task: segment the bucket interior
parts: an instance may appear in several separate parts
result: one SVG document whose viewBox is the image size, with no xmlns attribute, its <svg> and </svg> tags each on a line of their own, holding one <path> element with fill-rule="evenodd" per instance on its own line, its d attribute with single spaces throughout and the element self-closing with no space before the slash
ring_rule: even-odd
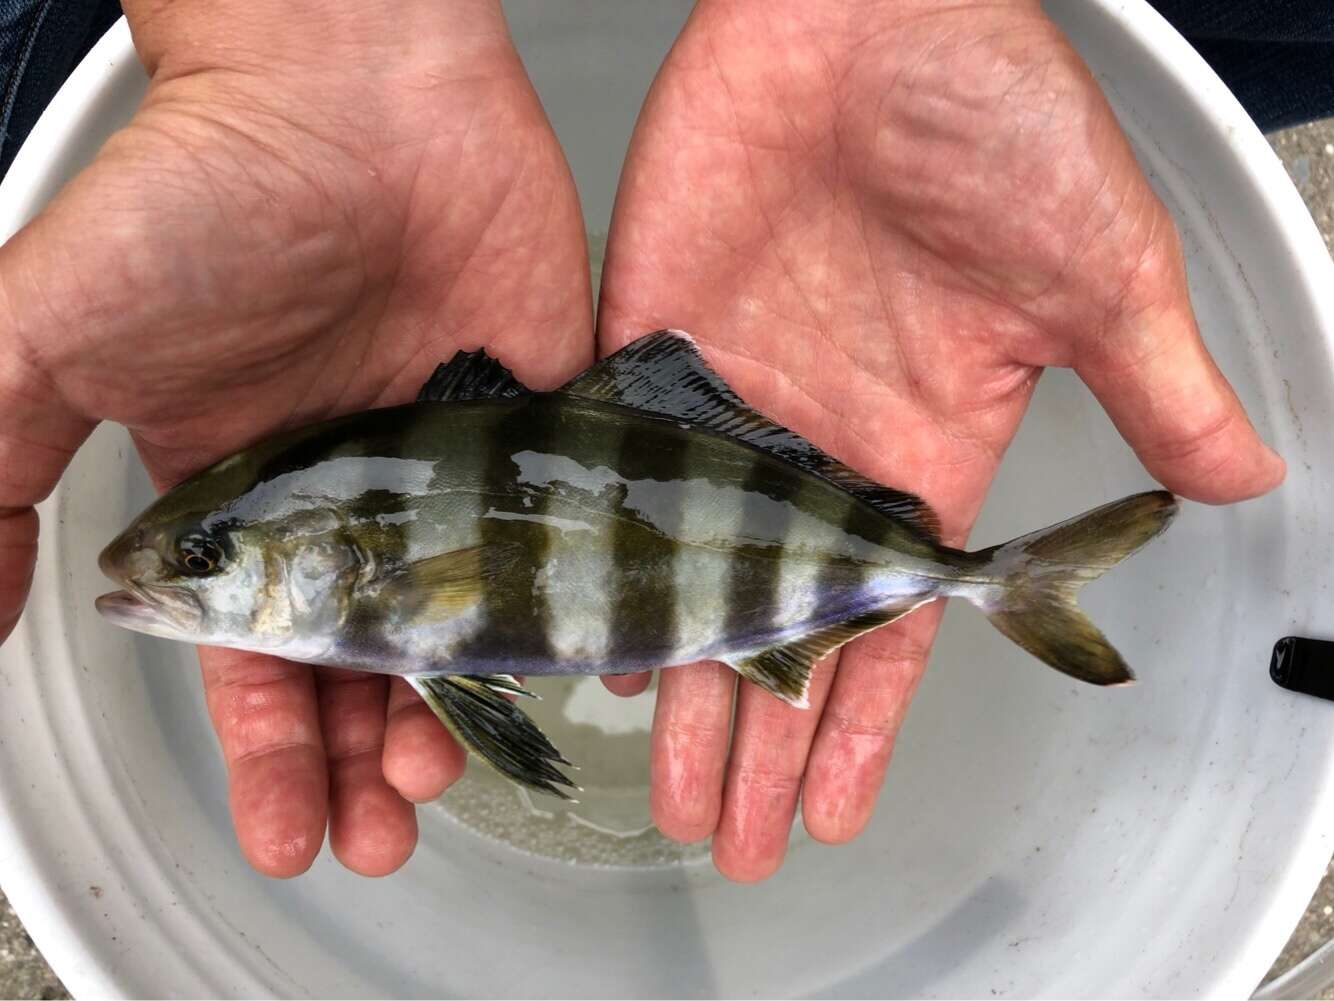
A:
<svg viewBox="0 0 1334 1001">
<path fill-rule="evenodd" d="M 460 787 L 421 812 L 420 849 L 399 875 L 373 882 L 346 873 L 325 853 L 307 877 L 280 883 L 250 873 L 233 843 L 222 768 L 205 713 L 192 649 L 116 630 L 94 614 L 97 551 L 152 495 L 123 430 L 99 428 L 47 506 L 34 609 L 21 631 L 40 701 L 29 713 L 68 775 L 66 839 L 75 886 L 98 885 L 97 901 L 85 900 L 93 960 L 122 991 L 144 994 L 663 996 L 1144 995 L 1252 988 L 1265 963 L 1237 964 L 1252 943 L 1254 918 L 1273 907 L 1285 855 L 1275 843 L 1314 821 L 1303 813 L 1326 786 L 1334 725 L 1313 723 L 1308 705 L 1269 683 L 1266 668 L 1273 641 L 1292 632 L 1332 632 L 1329 480 L 1313 457 L 1333 450 L 1329 353 L 1315 314 L 1295 307 L 1279 258 L 1289 245 L 1261 208 L 1218 195 L 1244 187 L 1247 175 L 1135 40 L 1122 37 L 1102 5 L 1086 2 L 1057 13 L 1094 68 L 1185 238 L 1193 300 L 1209 346 L 1266 438 L 1289 459 L 1288 484 L 1263 500 L 1217 509 L 1189 503 L 1166 536 L 1086 591 L 1083 602 L 1142 679 L 1131 689 L 1094 690 L 1046 669 L 1000 636 L 971 607 L 951 607 L 899 742 L 873 824 L 854 844 L 830 849 L 797 832 L 785 869 L 760 886 L 733 886 L 713 872 L 705 847 L 679 847 L 650 830 L 646 803 L 648 696 L 616 701 L 591 680 L 535 682 L 547 699 L 535 712 L 564 753 L 584 766 L 585 803 L 571 810 L 525 796 L 474 765 Z M 680 2 L 531 2 L 506 4 L 519 45 L 575 170 L 594 247 L 606 230 L 619 166 L 641 98 L 690 5 Z M 988 546 L 1153 484 L 1086 389 L 1068 371 L 1047 372 L 969 543 Z M 171 980 L 161 980 L 115 952 L 135 913 L 151 931 Z M 143 83 L 133 67 L 115 78 L 101 128 L 132 110 Z"/>
</svg>

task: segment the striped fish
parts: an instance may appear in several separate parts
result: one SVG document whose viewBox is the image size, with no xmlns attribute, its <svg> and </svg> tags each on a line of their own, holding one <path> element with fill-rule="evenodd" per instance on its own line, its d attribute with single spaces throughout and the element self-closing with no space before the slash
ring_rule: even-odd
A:
<svg viewBox="0 0 1334 1001">
<path fill-rule="evenodd" d="M 484 352 L 460 353 L 436 370 L 415 403 L 350 415 L 271 438 L 212 466 L 163 495 L 101 553 L 100 567 L 124 589 L 98 599 L 97 607 L 111 622 L 153 635 L 262 652 L 304 662 L 406 676 L 455 736 L 512 780 L 559 796 L 572 785 L 556 765 L 567 763 L 508 696 L 525 693 L 515 675 L 602 674 L 718 659 L 781 700 L 805 707 L 813 663 L 849 640 L 941 596 L 961 596 L 981 608 L 1004 634 L 1054 668 L 1095 685 L 1119 684 L 1133 677 L 1123 660 L 1074 603 L 1078 589 L 1161 532 L 1176 511 L 1175 498 L 1163 491 L 1139 494 L 998 547 L 971 553 L 942 546 L 936 517 L 919 498 L 869 481 L 745 404 L 710 370 L 687 334 L 662 330 L 624 348 L 553 393 L 531 392 Z"/>
</svg>

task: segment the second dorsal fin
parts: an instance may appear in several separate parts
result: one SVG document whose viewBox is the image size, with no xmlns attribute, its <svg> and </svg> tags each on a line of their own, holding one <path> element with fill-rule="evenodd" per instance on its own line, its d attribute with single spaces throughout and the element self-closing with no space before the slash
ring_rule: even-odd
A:
<svg viewBox="0 0 1334 1001">
<path fill-rule="evenodd" d="M 561 392 L 577 397 L 625 406 L 723 432 L 764 450 L 832 482 L 888 516 L 899 519 L 932 541 L 938 541 L 940 532 L 938 517 L 920 497 L 877 484 L 827 454 L 806 439 L 773 422 L 748 405 L 708 366 L 689 334 L 674 330 L 661 330 L 636 340 L 595 365 L 561 388 Z"/>
<path fill-rule="evenodd" d="M 417 395 L 417 401 L 458 401 L 519 396 L 531 392 L 504 365 L 480 348 L 472 352 L 457 351 L 448 363 L 439 364 Z"/>
</svg>

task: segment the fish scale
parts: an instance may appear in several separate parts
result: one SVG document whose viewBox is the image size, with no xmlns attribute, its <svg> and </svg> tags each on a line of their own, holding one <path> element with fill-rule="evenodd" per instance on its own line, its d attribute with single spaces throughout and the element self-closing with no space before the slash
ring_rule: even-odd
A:
<svg viewBox="0 0 1334 1001">
<path fill-rule="evenodd" d="M 610 643 L 607 659 L 610 664 L 627 664 L 638 648 L 659 664 L 685 657 L 681 629 L 688 628 L 682 608 L 683 599 L 693 582 L 684 577 L 675 538 L 678 525 L 665 525 L 659 533 L 646 532 L 634 521 L 622 518 L 614 523 L 611 530 L 614 580 L 608 592 L 612 614 L 608 627 Z M 689 463 L 689 444 L 683 447 L 661 449 L 654 457 L 655 475 L 667 483 L 684 479 Z M 640 437 L 625 429 L 614 465 L 618 469 L 633 469 L 645 454 Z"/>
<path fill-rule="evenodd" d="M 553 393 L 533 393 L 484 352 L 460 353 L 436 371 L 413 404 L 350 415 L 276 436 L 204 470 L 164 495 L 106 548 L 98 562 L 125 590 L 98 598 L 99 611 L 114 622 L 150 634 L 267 653 L 326 665 L 404 675 L 461 742 L 520 784 L 562 796 L 564 759 L 508 697 L 522 693 L 513 674 L 603 674 L 717 659 L 780 700 L 805 707 L 814 662 L 852 639 L 938 596 L 958 595 L 981 607 L 1001 632 L 1050 665 L 1081 680 L 1104 685 L 1130 681 L 1130 669 L 1075 604 L 1076 590 L 1162 532 L 1176 511 L 1175 498 L 1162 490 L 1136 495 L 995 548 L 969 553 L 941 545 L 936 517 L 919 497 L 871 482 L 748 406 L 711 370 L 687 335 L 663 330 L 633 343 Z"/>
</svg>

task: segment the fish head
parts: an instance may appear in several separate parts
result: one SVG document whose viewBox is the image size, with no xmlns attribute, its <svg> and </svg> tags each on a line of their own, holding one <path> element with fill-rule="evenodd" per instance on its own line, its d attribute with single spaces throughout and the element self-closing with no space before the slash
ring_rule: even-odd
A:
<svg viewBox="0 0 1334 1001">
<path fill-rule="evenodd" d="M 263 581 L 265 556 L 241 527 L 224 523 L 209 524 L 204 512 L 164 517 L 160 505 L 153 505 L 110 543 L 99 556 L 99 569 L 122 589 L 98 598 L 95 606 L 104 617 L 115 624 L 152 635 L 200 643 L 234 644 L 228 641 L 249 634 L 250 595 L 256 580 Z"/>
<path fill-rule="evenodd" d="M 240 499 L 226 495 L 221 502 L 209 503 L 210 492 L 192 480 L 161 497 L 104 548 L 98 559 L 100 570 L 121 588 L 96 600 L 97 611 L 111 623 L 150 635 L 189 642 L 268 652 L 294 659 L 318 660 L 330 645 L 347 611 L 351 590 L 361 566 L 356 546 L 335 511 L 290 505 L 281 515 L 248 516 Z"/>
</svg>

